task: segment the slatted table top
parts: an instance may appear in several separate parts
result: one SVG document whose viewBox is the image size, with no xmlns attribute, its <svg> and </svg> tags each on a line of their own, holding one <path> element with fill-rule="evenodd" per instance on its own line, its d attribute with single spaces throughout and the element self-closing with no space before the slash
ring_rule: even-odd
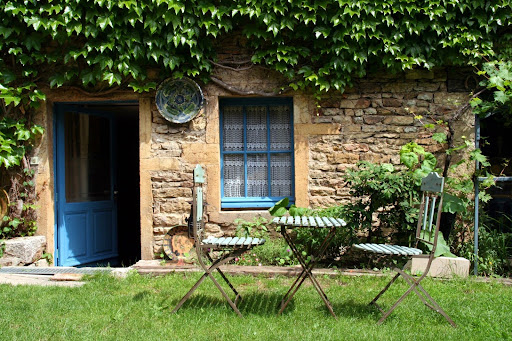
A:
<svg viewBox="0 0 512 341">
<path fill-rule="evenodd" d="M 343 219 L 337 218 L 324 217 L 310 216 L 284 216 L 282 217 L 277 217 L 272 220 L 274 224 L 285 227 L 306 227 L 321 228 L 342 227 L 347 225 Z"/>
</svg>

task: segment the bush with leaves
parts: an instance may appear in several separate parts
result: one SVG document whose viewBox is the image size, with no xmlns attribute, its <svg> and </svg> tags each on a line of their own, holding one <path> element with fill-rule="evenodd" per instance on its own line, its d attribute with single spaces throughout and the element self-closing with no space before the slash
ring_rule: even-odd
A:
<svg viewBox="0 0 512 341">
<path fill-rule="evenodd" d="M 495 221 L 484 213 L 480 215 L 479 238 L 478 244 L 479 248 L 478 253 L 478 272 L 480 275 L 491 276 L 499 275 L 504 276 L 512 276 L 512 265 L 510 262 L 510 257 L 512 254 L 512 233 L 497 230 L 494 225 Z M 459 245 L 458 250 L 461 256 L 471 260 L 473 265 L 475 261 L 474 246 L 474 240 L 472 232 L 465 242 Z M 509 223 L 511 222 L 509 217 Z"/>
<path fill-rule="evenodd" d="M 235 223 L 237 226 L 236 231 L 236 235 L 240 237 L 245 237 L 262 238 L 266 239 L 265 244 L 259 246 L 247 252 L 235 259 L 235 262 L 240 265 L 266 265 L 270 266 L 275 265 L 280 266 L 295 265 L 297 262 L 286 242 L 281 238 L 273 238 L 270 234 L 267 227 L 269 223 L 264 217 L 258 216 L 252 220 L 236 219 Z"/>
<path fill-rule="evenodd" d="M 26 123 L 25 119 L 16 120 L 5 115 L 0 121 L 0 171 L 4 178 L 8 178 L 9 186 L 8 192 L 11 204 L 7 215 L 3 217 L 2 224 L 0 228 L 0 238 L 11 238 L 21 236 L 33 235 L 36 231 L 35 192 L 35 184 L 33 180 L 34 173 L 31 169 L 26 156 L 27 152 L 31 149 L 36 138 L 43 133 L 42 127 L 35 125 L 30 125 Z"/>
<path fill-rule="evenodd" d="M 366 242 L 382 242 L 391 240 L 408 241 L 407 238 L 415 227 L 415 223 L 418 211 L 417 206 L 419 199 L 419 187 L 414 177 L 408 175 L 405 170 L 396 169 L 393 165 L 384 163 L 379 165 L 364 161 L 359 163 L 355 169 L 347 171 L 344 178 L 350 188 L 350 194 L 354 201 L 346 205 L 346 210 L 351 219 L 351 223 L 356 225 L 362 231 L 366 232 Z"/>
</svg>

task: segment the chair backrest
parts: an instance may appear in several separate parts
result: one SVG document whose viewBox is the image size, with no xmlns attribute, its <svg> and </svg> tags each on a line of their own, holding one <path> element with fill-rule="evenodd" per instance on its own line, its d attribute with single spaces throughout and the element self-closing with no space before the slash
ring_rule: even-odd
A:
<svg viewBox="0 0 512 341">
<path fill-rule="evenodd" d="M 416 246 L 420 240 L 421 241 L 433 245 L 432 250 L 432 255 L 435 251 L 439 230 L 442 208 L 444 182 L 444 178 L 439 176 L 436 172 L 432 172 L 422 179 L 421 186 L 422 196 L 416 234 Z"/>
<path fill-rule="evenodd" d="M 203 185 L 205 181 L 205 173 L 203 169 L 200 165 L 196 165 L 193 174 L 194 187 L 193 188 L 192 216 L 193 232 L 193 237 L 196 242 L 200 242 L 204 224 L 204 212 L 203 189 Z"/>
</svg>

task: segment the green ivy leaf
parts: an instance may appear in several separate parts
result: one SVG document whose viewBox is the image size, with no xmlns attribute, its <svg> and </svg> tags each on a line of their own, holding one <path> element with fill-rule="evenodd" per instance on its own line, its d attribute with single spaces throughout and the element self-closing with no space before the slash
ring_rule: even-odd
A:
<svg viewBox="0 0 512 341">
<path fill-rule="evenodd" d="M 498 102 L 504 104 L 508 102 L 511 98 L 512 96 L 505 93 L 505 91 L 500 90 L 494 92 L 494 99 Z"/>
</svg>

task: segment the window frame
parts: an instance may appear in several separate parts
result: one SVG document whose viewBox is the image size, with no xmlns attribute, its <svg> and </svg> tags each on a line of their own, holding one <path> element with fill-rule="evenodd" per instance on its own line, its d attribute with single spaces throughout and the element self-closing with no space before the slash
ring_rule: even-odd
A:
<svg viewBox="0 0 512 341">
<path fill-rule="evenodd" d="M 277 202 L 285 198 L 285 196 L 271 197 L 273 196 L 259 197 L 224 197 L 224 156 L 227 154 L 231 155 L 235 154 L 244 155 L 244 192 L 247 196 L 248 189 L 247 172 L 248 165 L 247 156 L 251 154 L 267 154 L 268 193 L 271 194 L 271 154 L 289 154 L 291 159 L 291 196 L 288 196 L 291 205 L 295 202 L 295 180 L 294 157 L 294 127 L 293 98 L 289 97 L 277 98 L 259 98 L 223 98 L 219 99 L 219 122 L 220 144 L 220 172 L 221 180 L 220 184 L 221 190 L 221 209 L 254 208 L 258 209 L 271 207 Z M 290 109 L 289 123 L 290 121 L 290 149 L 282 150 L 272 151 L 270 145 L 270 116 L 269 105 L 288 105 Z M 249 106 L 267 106 L 267 147 L 265 150 L 251 151 L 247 151 L 247 112 L 245 108 Z M 244 143 L 244 147 L 243 151 L 224 151 L 223 146 L 224 138 L 223 134 L 224 128 L 224 106 L 243 106 Z"/>
</svg>

